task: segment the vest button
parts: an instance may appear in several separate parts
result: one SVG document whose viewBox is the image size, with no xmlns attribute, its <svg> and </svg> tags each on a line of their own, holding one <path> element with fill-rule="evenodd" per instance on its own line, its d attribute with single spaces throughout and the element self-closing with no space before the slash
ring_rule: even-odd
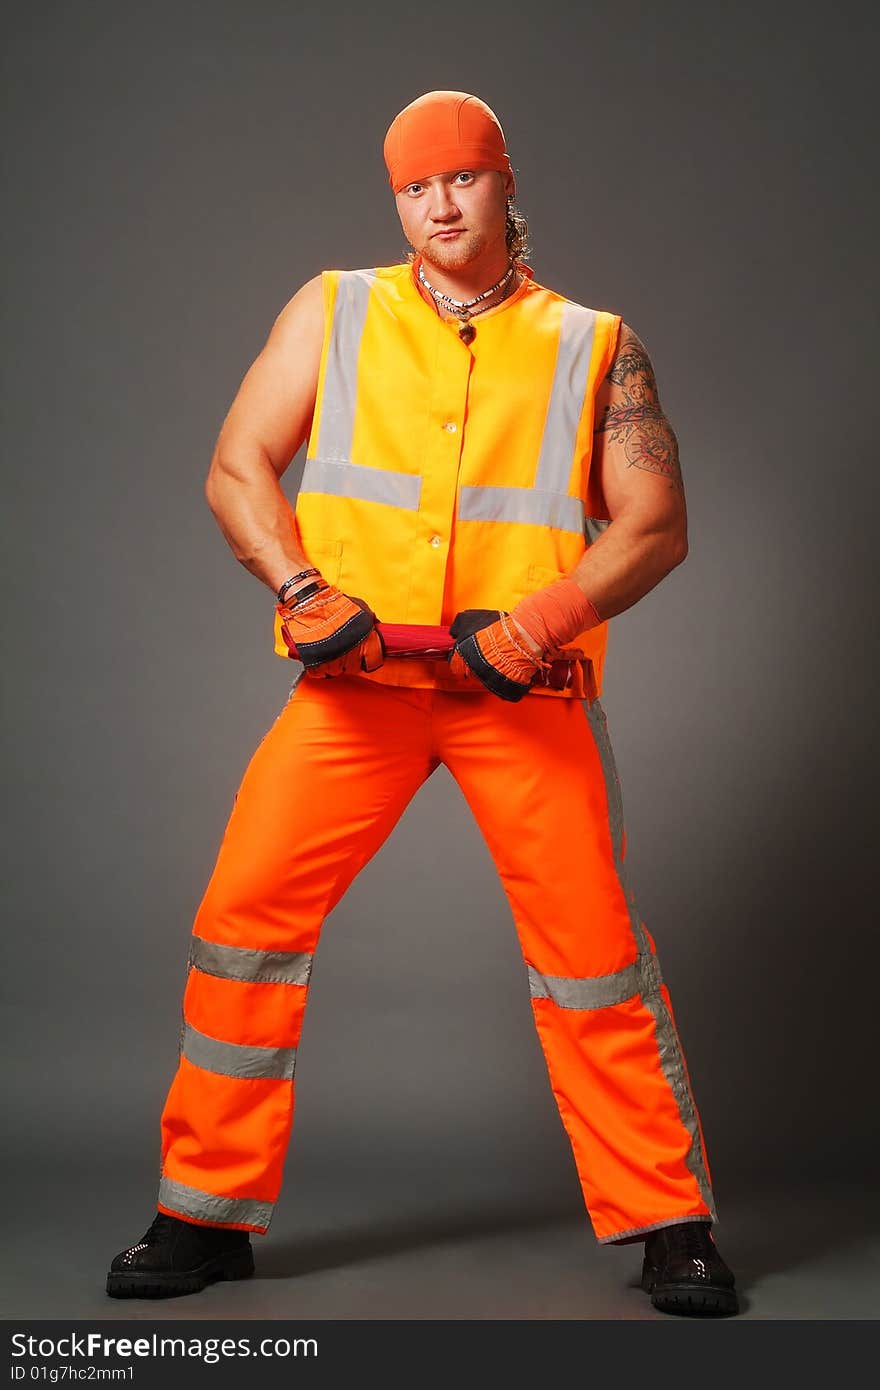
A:
<svg viewBox="0 0 880 1390">
<path fill-rule="evenodd" d="M 456 433 L 457 427 L 455 423 L 451 421 L 446 421 L 443 426 L 444 430 L 450 433 Z"/>
<path fill-rule="evenodd" d="M 435 535 L 430 538 L 430 543 L 434 548 L 438 547 L 441 543 L 441 538 L 439 535 Z"/>
</svg>

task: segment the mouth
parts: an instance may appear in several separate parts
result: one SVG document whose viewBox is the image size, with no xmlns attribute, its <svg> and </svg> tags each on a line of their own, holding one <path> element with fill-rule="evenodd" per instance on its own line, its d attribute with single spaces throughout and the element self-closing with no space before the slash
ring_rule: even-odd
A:
<svg viewBox="0 0 880 1390">
<path fill-rule="evenodd" d="M 464 229 L 455 229 L 453 230 L 446 230 L 433 234 L 433 239 L 439 239 L 443 241 L 451 240 L 463 234 Z"/>
</svg>

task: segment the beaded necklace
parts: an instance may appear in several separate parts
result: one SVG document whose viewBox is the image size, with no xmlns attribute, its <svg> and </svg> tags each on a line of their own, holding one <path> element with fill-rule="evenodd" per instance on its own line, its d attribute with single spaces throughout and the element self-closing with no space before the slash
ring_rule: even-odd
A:
<svg viewBox="0 0 880 1390">
<path fill-rule="evenodd" d="M 511 281 L 515 268 L 514 262 L 511 261 L 504 275 L 490 288 L 471 299 L 464 301 L 457 300 L 432 286 L 425 276 L 421 261 L 418 272 L 420 282 L 428 291 L 437 303 L 451 311 L 460 321 L 458 332 L 462 341 L 469 345 L 476 335 L 476 329 L 469 321 L 474 316 L 473 307 L 491 296 Z M 476 310 L 477 315 L 494 306 L 486 304 L 485 309 Z"/>
</svg>

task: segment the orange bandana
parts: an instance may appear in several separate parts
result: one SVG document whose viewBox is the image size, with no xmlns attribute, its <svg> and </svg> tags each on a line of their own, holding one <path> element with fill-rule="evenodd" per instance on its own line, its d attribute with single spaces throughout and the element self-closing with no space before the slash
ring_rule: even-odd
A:
<svg viewBox="0 0 880 1390">
<path fill-rule="evenodd" d="M 391 186 L 395 193 L 411 182 L 437 174 L 464 168 L 487 168 L 505 172 L 512 171 L 501 126 L 492 110 L 476 96 L 456 91 L 432 91 L 421 96 L 404 108 L 391 123 L 384 140 L 384 156 Z"/>
</svg>

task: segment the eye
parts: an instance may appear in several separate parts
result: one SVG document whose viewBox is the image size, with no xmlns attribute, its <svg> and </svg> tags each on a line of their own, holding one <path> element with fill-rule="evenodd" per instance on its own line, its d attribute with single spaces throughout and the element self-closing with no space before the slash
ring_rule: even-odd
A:
<svg viewBox="0 0 880 1390">
<path fill-rule="evenodd" d="M 417 196 L 422 190 L 422 185 L 418 183 L 412 183 L 407 185 L 405 189 L 406 193 L 411 196 Z"/>
<path fill-rule="evenodd" d="M 472 182 L 474 178 L 473 172 L 469 171 L 461 171 L 456 174 L 456 180 L 464 180 L 467 182 Z"/>
</svg>

